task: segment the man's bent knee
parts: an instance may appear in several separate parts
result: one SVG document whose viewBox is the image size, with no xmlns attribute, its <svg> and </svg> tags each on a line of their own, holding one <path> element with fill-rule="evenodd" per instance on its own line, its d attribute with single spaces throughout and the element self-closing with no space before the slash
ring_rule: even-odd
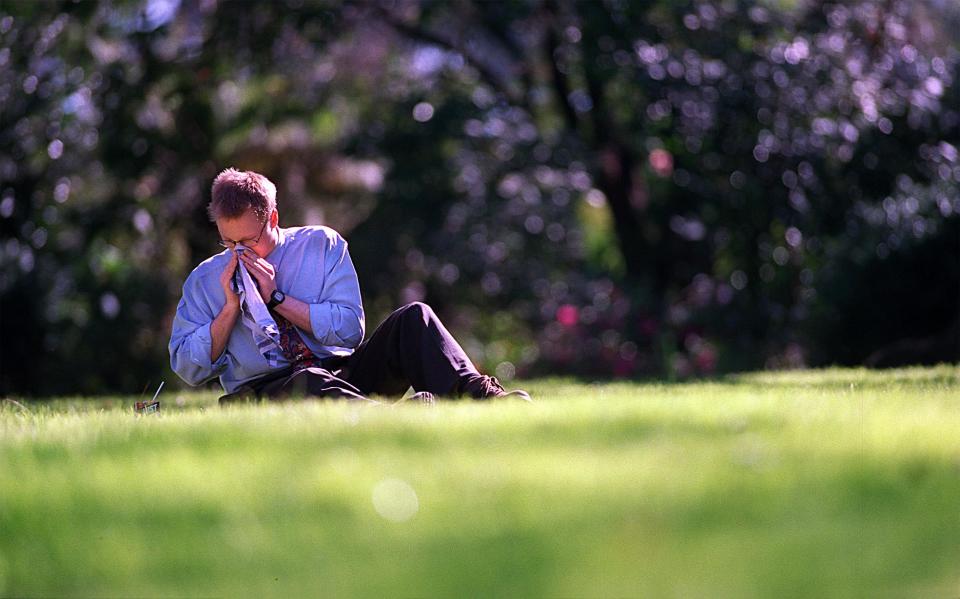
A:
<svg viewBox="0 0 960 599">
<path fill-rule="evenodd" d="M 396 315 L 408 318 L 417 318 L 426 323 L 431 317 L 434 317 L 434 313 L 431 307 L 425 303 L 417 301 L 409 303 L 403 306 L 396 311 Z"/>
</svg>

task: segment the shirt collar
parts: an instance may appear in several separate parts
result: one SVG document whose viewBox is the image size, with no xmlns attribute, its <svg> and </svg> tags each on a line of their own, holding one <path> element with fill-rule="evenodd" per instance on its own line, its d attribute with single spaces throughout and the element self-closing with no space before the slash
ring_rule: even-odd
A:
<svg viewBox="0 0 960 599">
<path fill-rule="evenodd" d="M 269 260 L 274 259 L 279 259 L 282 254 L 282 248 L 285 242 L 286 236 L 284 232 L 284 229 L 278 226 L 277 229 L 277 241 L 275 247 L 271 251 L 265 258 Z"/>
</svg>

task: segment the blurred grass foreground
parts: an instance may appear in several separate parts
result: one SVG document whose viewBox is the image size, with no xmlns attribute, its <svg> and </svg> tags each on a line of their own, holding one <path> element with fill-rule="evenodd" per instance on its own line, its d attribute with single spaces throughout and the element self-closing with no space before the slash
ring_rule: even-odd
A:
<svg viewBox="0 0 960 599">
<path fill-rule="evenodd" d="M 313 401 L 219 409 L 213 394 L 163 396 L 161 415 L 136 417 L 129 396 L 0 406 L 0 596 L 679 596 L 742 597 L 957 596 L 960 584 L 960 373 L 956 366 L 889 371 L 833 370 L 745 375 L 708 382 L 663 385 L 627 383 L 591 385 L 564 380 L 529 381 L 536 404 L 458 403 L 382 406 Z"/>
</svg>

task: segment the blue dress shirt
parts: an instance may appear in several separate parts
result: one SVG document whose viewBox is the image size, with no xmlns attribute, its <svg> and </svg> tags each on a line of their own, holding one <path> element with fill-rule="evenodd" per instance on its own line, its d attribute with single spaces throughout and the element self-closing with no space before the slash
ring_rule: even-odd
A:
<svg viewBox="0 0 960 599">
<path fill-rule="evenodd" d="M 347 242 L 335 230 L 322 226 L 278 228 L 279 242 L 266 258 L 275 268 L 277 289 L 308 304 L 312 333 L 297 328 L 306 344 L 318 357 L 351 354 L 363 339 L 365 325 L 358 278 L 347 249 Z M 247 381 L 264 375 L 273 370 L 257 348 L 251 331 L 238 320 L 231 331 L 225 350 L 215 362 L 211 362 L 211 325 L 226 303 L 219 279 L 230 258 L 230 250 L 226 250 L 200 263 L 186 279 L 173 323 L 169 349 L 172 369 L 189 385 L 200 385 L 218 376 L 225 391 L 231 394 Z M 279 369 L 290 365 L 283 357 Z"/>
</svg>

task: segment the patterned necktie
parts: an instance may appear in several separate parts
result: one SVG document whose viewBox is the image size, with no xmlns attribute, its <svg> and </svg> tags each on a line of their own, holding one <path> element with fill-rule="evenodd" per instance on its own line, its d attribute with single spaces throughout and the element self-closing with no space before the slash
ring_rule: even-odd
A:
<svg viewBox="0 0 960 599">
<path fill-rule="evenodd" d="M 294 364 L 296 370 L 311 367 L 321 367 L 321 361 L 305 343 L 298 329 L 287 319 L 281 315 L 274 313 L 279 330 L 279 344 L 285 357 Z"/>
</svg>

